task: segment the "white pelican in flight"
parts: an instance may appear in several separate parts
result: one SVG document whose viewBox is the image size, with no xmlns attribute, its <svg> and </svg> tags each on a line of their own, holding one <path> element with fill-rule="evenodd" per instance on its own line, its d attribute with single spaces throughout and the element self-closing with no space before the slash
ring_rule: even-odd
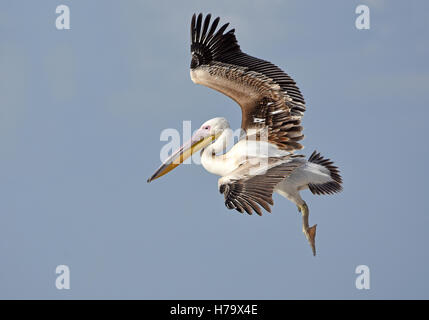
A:
<svg viewBox="0 0 429 320">
<path fill-rule="evenodd" d="M 308 159 L 292 153 L 303 148 L 300 142 L 303 138 L 301 122 L 305 109 L 304 99 L 294 80 L 272 63 L 247 55 L 240 50 L 233 29 L 225 32 L 229 24 L 225 24 L 216 31 L 219 21 L 218 17 L 211 23 L 211 14 L 207 15 L 203 22 L 203 14 L 194 15 L 191 22 L 191 78 L 194 83 L 201 84 L 221 92 L 238 103 L 242 111 L 242 122 L 241 126 L 245 133 L 237 143 L 226 153 L 232 133 L 227 120 L 223 118 L 214 118 L 204 123 L 191 139 L 169 157 L 151 177 L 148 182 L 158 178 L 172 170 L 194 153 L 201 149 L 201 163 L 206 170 L 221 177 L 218 181 L 219 191 L 224 194 L 226 207 L 241 212 L 262 214 L 261 207 L 270 212 L 270 205 L 273 205 L 272 194 L 276 192 L 296 204 L 302 215 L 303 231 L 315 256 L 316 252 L 315 245 L 316 225 L 310 227 L 308 222 L 309 210 L 305 201 L 301 198 L 300 191 L 307 189 L 318 195 L 335 193 L 342 190 L 342 180 L 338 170 L 329 159 L 325 159 L 315 151 Z"/>
</svg>

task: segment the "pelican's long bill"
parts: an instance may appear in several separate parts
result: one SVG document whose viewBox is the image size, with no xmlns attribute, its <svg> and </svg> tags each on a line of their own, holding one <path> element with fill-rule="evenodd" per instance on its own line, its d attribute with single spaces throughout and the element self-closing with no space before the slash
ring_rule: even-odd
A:
<svg viewBox="0 0 429 320">
<path fill-rule="evenodd" d="M 188 142 L 183 145 L 175 152 L 163 162 L 163 163 L 156 171 L 147 181 L 148 183 L 166 174 L 171 171 L 182 163 L 194 153 L 200 150 L 208 145 L 217 138 L 217 134 L 212 134 L 200 128 L 192 137 Z"/>
</svg>

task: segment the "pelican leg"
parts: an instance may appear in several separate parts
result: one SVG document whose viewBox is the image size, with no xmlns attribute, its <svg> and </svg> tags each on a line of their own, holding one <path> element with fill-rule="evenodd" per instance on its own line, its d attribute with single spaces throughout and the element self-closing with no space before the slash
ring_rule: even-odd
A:
<svg viewBox="0 0 429 320">
<path fill-rule="evenodd" d="M 315 242 L 316 230 L 317 224 L 312 226 L 313 227 L 309 227 L 308 219 L 309 215 L 309 210 L 307 204 L 304 202 L 303 204 L 298 206 L 298 211 L 301 212 L 303 221 L 303 232 L 305 235 L 312 249 L 314 257 L 316 254 Z"/>
</svg>

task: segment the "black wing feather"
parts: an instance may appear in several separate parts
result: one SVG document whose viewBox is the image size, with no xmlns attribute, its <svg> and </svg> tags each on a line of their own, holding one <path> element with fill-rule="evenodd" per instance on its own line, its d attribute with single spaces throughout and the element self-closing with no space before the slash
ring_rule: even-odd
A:
<svg viewBox="0 0 429 320">
<path fill-rule="evenodd" d="M 242 213 L 246 212 L 251 215 L 254 211 L 259 215 L 263 215 L 260 206 L 264 208 L 267 212 L 271 212 L 271 207 L 273 203 L 272 195 L 277 184 L 283 180 L 292 173 L 295 169 L 303 164 L 301 156 L 287 156 L 282 160 L 278 158 L 270 158 L 271 163 L 264 174 L 249 176 L 245 175 L 239 179 L 235 178 L 229 180 L 228 177 L 220 178 L 226 182 L 220 184 L 219 191 L 224 194 L 226 208 L 235 209 Z M 240 167 L 231 173 L 232 176 L 239 176 L 242 174 L 238 171 L 244 170 Z M 260 164 L 253 164 L 256 166 Z"/>
<path fill-rule="evenodd" d="M 268 141 L 275 144 L 280 148 L 292 152 L 303 148 L 299 141 L 303 139 L 301 120 L 305 110 L 305 101 L 294 80 L 278 67 L 267 61 L 254 57 L 242 52 L 236 38 L 234 29 L 226 31 L 229 26 L 228 22 L 217 29 L 220 19 L 216 18 L 210 26 L 211 14 L 207 15 L 203 21 L 203 14 L 194 15 L 191 22 L 191 76 L 194 82 L 202 84 L 219 91 L 234 99 L 240 106 L 242 110 L 242 127 L 248 134 L 250 129 L 258 130 L 268 128 L 266 132 Z"/>
<path fill-rule="evenodd" d="M 201 57 L 201 64 L 206 64 L 212 61 L 216 61 L 248 68 L 248 70 L 260 73 L 275 81 L 294 101 L 300 103 L 293 106 L 292 115 L 301 115 L 305 110 L 305 100 L 294 80 L 280 68 L 269 62 L 249 55 L 241 51 L 241 50 L 235 35 L 235 29 L 232 29 L 225 33 L 224 32 L 230 23 L 225 24 L 213 35 L 220 19 L 219 17 L 215 19 L 209 32 L 207 34 L 207 28 L 203 28 L 201 35 L 200 34 L 201 25 L 199 28 L 198 22 L 196 27 L 191 28 L 192 35 L 191 52 Z M 209 13 L 205 19 L 204 25 L 209 24 L 211 16 Z M 202 20 L 202 14 L 198 14 L 198 21 Z M 191 21 L 195 20 L 195 13 Z"/>
<path fill-rule="evenodd" d="M 318 195 L 333 194 L 342 191 L 342 178 L 339 171 L 338 167 L 334 165 L 333 161 L 329 159 L 325 159 L 321 154 L 316 151 L 314 151 L 309 158 L 308 161 L 323 166 L 329 170 L 330 176 L 333 180 L 329 182 L 321 184 L 309 184 L 309 190 L 314 194 Z"/>
</svg>

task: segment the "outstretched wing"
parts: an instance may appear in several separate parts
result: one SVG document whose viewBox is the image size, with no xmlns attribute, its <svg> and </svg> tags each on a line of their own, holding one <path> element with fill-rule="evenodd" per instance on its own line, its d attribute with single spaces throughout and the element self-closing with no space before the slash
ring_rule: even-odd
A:
<svg viewBox="0 0 429 320">
<path fill-rule="evenodd" d="M 303 139 L 301 120 L 305 110 L 305 101 L 294 80 L 279 68 L 271 63 L 248 55 L 241 51 L 235 36 L 234 29 L 225 32 L 229 24 L 225 24 L 216 31 L 220 18 L 216 18 L 210 25 L 211 17 L 209 13 L 205 18 L 203 23 L 203 14 L 194 15 L 191 22 L 191 78 L 195 83 L 204 85 L 221 92 L 234 100 L 240 105 L 242 112 L 242 127 L 248 134 L 265 130 L 268 141 L 287 151 L 302 149 L 302 145 L 298 141 Z"/>
<path fill-rule="evenodd" d="M 270 205 L 273 205 L 272 195 L 277 184 L 287 177 L 297 168 L 304 164 L 302 156 L 289 156 L 281 158 L 268 158 L 268 162 L 265 163 L 248 161 L 226 176 L 219 179 L 218 183 L 220 193 L 224 194 L 226 207 L 230 209 L 235 209 L 242 213 L 245 211 L 251 215 L 255 211 L 258 215 L 262 215 L 261 206 L 267 211 L 271 212 Z"/>
</svg>

